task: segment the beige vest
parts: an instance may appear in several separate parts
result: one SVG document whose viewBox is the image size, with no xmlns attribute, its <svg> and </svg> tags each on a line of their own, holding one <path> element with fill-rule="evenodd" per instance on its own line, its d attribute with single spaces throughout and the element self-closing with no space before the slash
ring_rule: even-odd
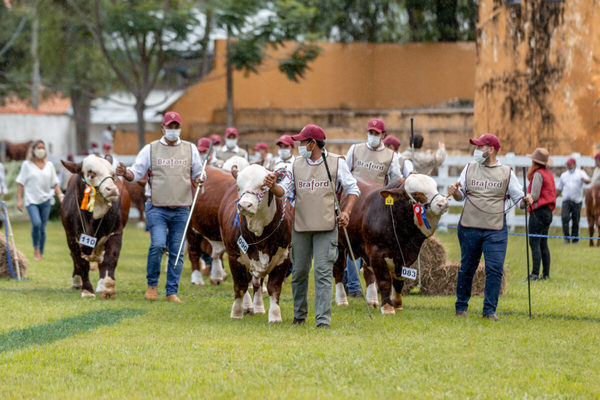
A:
<svg viewBox="0 0 600 400">
<path fill-rule="evenodd" d="M 307 161 L 305 157 L 297 157 L 294 162 L 293 167 L 294 182 L 296 195 L 295 208 L 294 227 L 295 231 L 300 232 L 330 231 L 334 229 L 336 224 L 335 211 L 335 200 L 331 188 L 324 162 L 317 165 L 310 165 Z M 334 185 L 337 180 L 338 162 L 339 156 L 328 152 L 327 161 L 331 174 Z"/>
<path fill-rule="evenodd" d="M 222 148 L 217 151 L 216 154 L 217 159 L 225 161 L 234 156 L 237 156 L 241 157 L 246 158 L 247 153 L 245 150 L 238 147 L 238 151 L 236 152 L 230 151 L 226 151 L 226 146 L 222 146 Z"/>
<path fill-rule="evenodd" d="M 193 200 L 191 180 L 191 174 L 192 156 L 191 143 L 182 140 L 179 145 L 173 146 L 164 145 L 158 141 L 151 142 L 151 168 L 152 174 L 151 195 L 152 205 L 161 207 L 190 206 Z"/>
<path fill-rule="evenodd" d="M 353 156 L 353 162 L 351 171 L 354 176 L 357 177 L 365 178 L 383 185 L 387 183 L 387 176 L 393 157 L 393 151 L 387 148 L 380 151 L 370 150 L 365 143 L 354 145 Z"/>
<path fill-rule="evenodd" d="M 465 227 L 478 228 L 492 230 L 501 230 L 504 226 L 504 212 L 505 200 L 511 173 L 511 168 L 507 166 L 501 165 L 494 167 L 486 167 L 476 162 L 472 162 L 468 164 L 466 172 L 466 189 L 467 195 L 460 221 L 460 224 Z"/>
</svg>

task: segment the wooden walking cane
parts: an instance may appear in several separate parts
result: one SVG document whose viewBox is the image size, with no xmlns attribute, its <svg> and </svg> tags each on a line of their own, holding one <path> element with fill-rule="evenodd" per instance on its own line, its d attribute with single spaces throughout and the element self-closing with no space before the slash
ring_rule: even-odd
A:
<svg viewBox="0 0 600 400">
<path fill-rule="evenodd" d="M 527 269 L 527 274 L 528 292 L 529 314 L 529 318 L 532 319 L 531 304 L 530 279 L 530 273 L 529 250 L 529 237 L 528 226 L 527 211 L 528 207 L 526 205 L 525 209 L 525 220 L 526 242 L 526 247 Z M 524 191 L 527 195 L 526 174 L 526 167 L 523 167 L 523 177 Z"/>
</svg>

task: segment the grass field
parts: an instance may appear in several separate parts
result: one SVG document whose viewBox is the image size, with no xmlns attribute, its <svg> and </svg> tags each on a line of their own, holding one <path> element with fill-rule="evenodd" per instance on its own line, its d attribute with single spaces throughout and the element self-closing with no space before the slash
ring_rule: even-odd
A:
<svg viewBox="0 0 600 400">
<path fill-rule="evenodd" d="M 180 292 L 184 305 L 144 301 L 146 249 L 150 238 L 132 224 L 126 230 L 123 249 L 117 272 L 117 300 L 109 301 L 80 299 L 80 293 L 70 289 L 71 263 L 60 222 L 50 222 L 45 260 L 32 263 L 27 282 L 0 281 L 0 398 L 224 398 L 266 399 L 283 398 L 377 398 L 600 398 L 600 330 L 599 249 L 587 247 L 587 243 L 567 246 L 558 240 L 551 241 L 552 259 L 551 281 L 532 283 L 533 320 L 527 316 L 527 284 L 521 282 L 526 273 L 524 238 L 511 236 L 506 264 L 508 272 L 507 292 L 500 300 L 498 312 L 503 321 L 496 323 L 481 319 L 482 298 L 473 298 L 468 319 L 455 318 L 452 297 L 405 296 L 405 311 L 385 318 L 376 310 L 370 320 L 360 300 L 351 298 L 349 308 L 333 308 L 331 330 L 316 330 L 312 302 L 308 323 L 303 326 L 292 326 L 291 288 L 285 284 L 281 304 L 284 323 L 269 326 L 266 315 L 247 316 L 240 322 L 228 318 L 233 298 L 231 278 L 219 287 L 191 287 L 189 265 L 186 261 Z M 14 227 L 18 248 L 33 259 L 28 222 L 15 222 Z M 459 252 L 455 231 L 437 235 L 447 246 L 450 259 L 458 260 Z M 164 279 L 162 275 L 158 293 L 164 295 Z"/>
</svg>

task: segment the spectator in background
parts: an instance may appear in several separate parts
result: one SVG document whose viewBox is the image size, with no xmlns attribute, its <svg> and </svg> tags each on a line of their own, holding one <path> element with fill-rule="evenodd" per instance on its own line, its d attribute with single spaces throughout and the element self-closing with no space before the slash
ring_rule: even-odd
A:
<svg viewBox="0 0 600 400">
<path fill-rule="evenodd" d="M 88 155 L 93 154 L 99 155 L 99 151 L 98 144 L 95 142 L 91 142 L 90 144 L 90 148 L 88 152 Z"/>
<path fill-rule="evenodd" d="M 556 200 L 556 194 L 554 176 L 547 167 L 552 165 L 548 150 L 544 148 L 537 148 L 532 154 L 528 155 L 532 160 L 532 165 L 527 173 L 527 177 L 529 181 L 528 191 L 531 195 L 533 203 L 529 209 L 530 213 L 529 220 L 529 232 L 533 234 L 548 235 L 549 228 L 552 222 L 552 212 L 555 208 Z M 548 279 L 550 268 L 550 253 L 546 237 L 543 238 L 530 236 L 529 238 L 532 254 L 533 267 L 530 277 L 531 281 L 540 279 L 539 272 L 541 262 L 543 265 L 543 274 L 541 279 Z"/>
<path fill-rule="evenodd" d="M 218 134 L 214 134 L 212 135 L 208 138 L 213 140 L 213 150 L 215 154 L 215 158 L 216 156 L 216 152 L 222 149 L 223 142 L 221 138 Z"/>
<path fill-rule="evenodd" d="M 295 144 L 290 135 L 285 135 L 285 134 L 280 136 L 275 145 L 278 147 L 278 155 L 272 159 L 270 164 L 267 168 L 274 170 L 278 167 L 284 166 L 290 171 L 296 157 L 291 153 L 295 146 Z"/>
<path fill-rule="evenodd" d="M 113 170 L 116 170 L 116 168 L 119 164 L 118 160 L 116 156 L 113 152 L 113 148 L 112 144 L 108 143 L 104 143 L 102 149 L 105 160 L 106 158 L 112 164 Z"/>
<path fill-rule="evenodd" d="M 248 155 L 246 151 L 238 146 L 238 130 L 234 127 L 228 127 L 225 132 L 225 146 L 222 146 L 216 153 L 217 159 L 222 160 L 223 162 L 234 156 L 239 156 L 248 160 Z"/>
<path fill-rule="evenodd" d="M 273 155 L 268 152 L 268 145 L 264 142 L 259 142 L 253 148 L 255 152 L 254 157 L 254 163 L 267 167 L 270 165 Z"/>
<path fill-rule="evenodd" d="M 434 154 L 431 150 L 423 151 L 422 148 L 424 140 L 423 135 L 416 133 L 413 138 L 414 144 L 414 157 L 410 147 L 402 154 L 403 158 L 412 160 L 415 172 L 420 174 L 431 175 L 437 167 L 441 165 L 445 161 L 447 154 L 444 143 L 439 142 L 437 151 Z"/>
<path fill-rule="evenodd" d="M 576 167 L 576 160 L 570 157 L 567 161 L 567 171 L 562 173 L 559 180 L 557 196 L 563 195 L 562 210 L 562 221 L 563 235 L 574 237 L 572 241 L 574 243 L 579 242 L 576 238 L 579 234 L 579 223 L 583 197 L 583 185 L 591 182 L 590 178 L 585 171 Z M 570 243 L 570 238 L 564 238 L 565 245 Z M 569 235 L 569 224 L 572 220 L 571 234 Z"/>
<path fill-rule="evenodd" d="M 53 195 L 52 188 L 62 203 L 64 196 L 58 184 L 58 179 L 56 172 L 52 163 L 48 162 L 45 144 L 42 140 L 37 140 L 32 143 L 28 150 L 26 158 L 22 165 L 19 173 L 16 179 L 17 187 L 17 209 L 22 212 L 23 210 L 23 193 L 24 195 L 24 203 L 29 215 L 32 226 L 32 237 L 34 249 L 34 260 L 41 260 L 43 255 L 46 236 L 45 228 L 49 217 Z"/>
<path fill-rule="evenodd" d="M 114 125 L 108 125 L 106 129 L 103 131 L 102 136 L 102 141 L 103 145 L 108 144 L 113 145 L 114 141 L 114 137 L 115 129 Z"/>
<path fill-rule="evenodd" d="M 595 162 L 595 166 L 591 180 L 591 185 L 593 185 L 600 184 L 600 152 L 598 152 L 594 157 Z"/>
<path fill-rule="evenodd" d="M 400 148 L 401 144 L 400 140 L 393 136 L 387 135 L 383 141 L 383 143 L 385 147 L 390 149 L 395 152 L 398 152 Z"/>
</svg>

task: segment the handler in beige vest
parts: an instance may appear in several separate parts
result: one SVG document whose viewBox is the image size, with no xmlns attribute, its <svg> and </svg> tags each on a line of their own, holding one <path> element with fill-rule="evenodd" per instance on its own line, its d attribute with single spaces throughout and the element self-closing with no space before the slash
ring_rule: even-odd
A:
<svg viewBox="0 0 600 400">
<path fill-rule="evenodd" d="M 294 162 L 291 175 L 286 177 L 277 185 L 277 175 L 271 174 L 265 179 L 265 183 L 276 196 L 281 197 L 285 195 L 295 198 L 295 215 L 293 224 L 291 257 L 293 266 L 292 287 L 294 303 L 294 324 L 304 324 L 308 314 L 307 303 L 309 272 L 314 257 L 315 303 L 316 326 L 329 328 L 331 319 L 331 305 L 333 280 L 332 276 L 333 264 L 338 257 L 337 243 L 338 235 L 337 226 L 343 227 L 347 226 L 350 214 L 356 200 L 360 193 L 355 179 L 341 156 L 325 152 L 334 185 L 340 185 L 349 196 L 349 201 L 336 220 L 334 205 L 334 197 L 322 156 L 326 136 L 322 128 L 315 125 L 306 125 L 298 135 L 291 138 L 299 143 L 299 155 Z"/>
<path fill-rule="evenodd" d="M 246 151 L 238 146 L 238 130 L 234 127 L 228 127 L 225 132 L 225 145 L 216 151 L 216 157 L 218 160 L 225 161 L 234 156 L 244 157 L 248 161 L 248 155 Z"/>
<path fill-rule="evenodd" d="M 193 199 L 192 186 L 192 178 L 199 182 L 202 165 L 198 150 L 194 144 L 180 139 L 182 120 L 177 112 L 166 112 L 161 128 L 163 135 L 161 139 L 146 145 L 138 154 L 134 163 L 128 170 L 121 162 L 116 169 L 116 173 L 129 181 L 137 181 L 147 173 L 149 177 L 149 188 L 146 193 L 147 199 L 145 206 L 146 218 L 151 240 L 147 258 L 147 277 L 148 287 L 144 298 L 151 300 L 157 300 L 157 287 L 162 256 L 165 248 L 169 251 L 166 288 L 166 301 L 181 303 L 177 295 L 179 282 L 183 265 L 183 258 L 179 259 L 176 266 L 175 261 L 183 237 L 185 226 Z"/>
<path fill-rule="evenodd" d="M 459 181 L 447 191 L 458 201 L 465 201 L 458 229 L 458 234 L 461 250 L 461 265 L 457 280 L 457 298 L 455 306 L 457 316 L 467 316 L 468 303 L 471 293 L 473 278 L 483 253 L 485 261 L 486 279 L 484 293 L 483 317 L 495 321 L 499 321 L 496 311 L 501 285 L 508 238 L 505 217 L 505 200 L 509 199 L 523 208 L 532 204 L 532 197 L 525 194 L 514 173 L 510 167 L 501 165 L 497 158 L 497 154 L 500 148 L 500 141 L 495 135 L 487 133 L 476 139 L 470 139 L 470 143 L 477 146 L 474 152 L 474 161 L 469 163 L 462 171 Z"/>
</svg>

